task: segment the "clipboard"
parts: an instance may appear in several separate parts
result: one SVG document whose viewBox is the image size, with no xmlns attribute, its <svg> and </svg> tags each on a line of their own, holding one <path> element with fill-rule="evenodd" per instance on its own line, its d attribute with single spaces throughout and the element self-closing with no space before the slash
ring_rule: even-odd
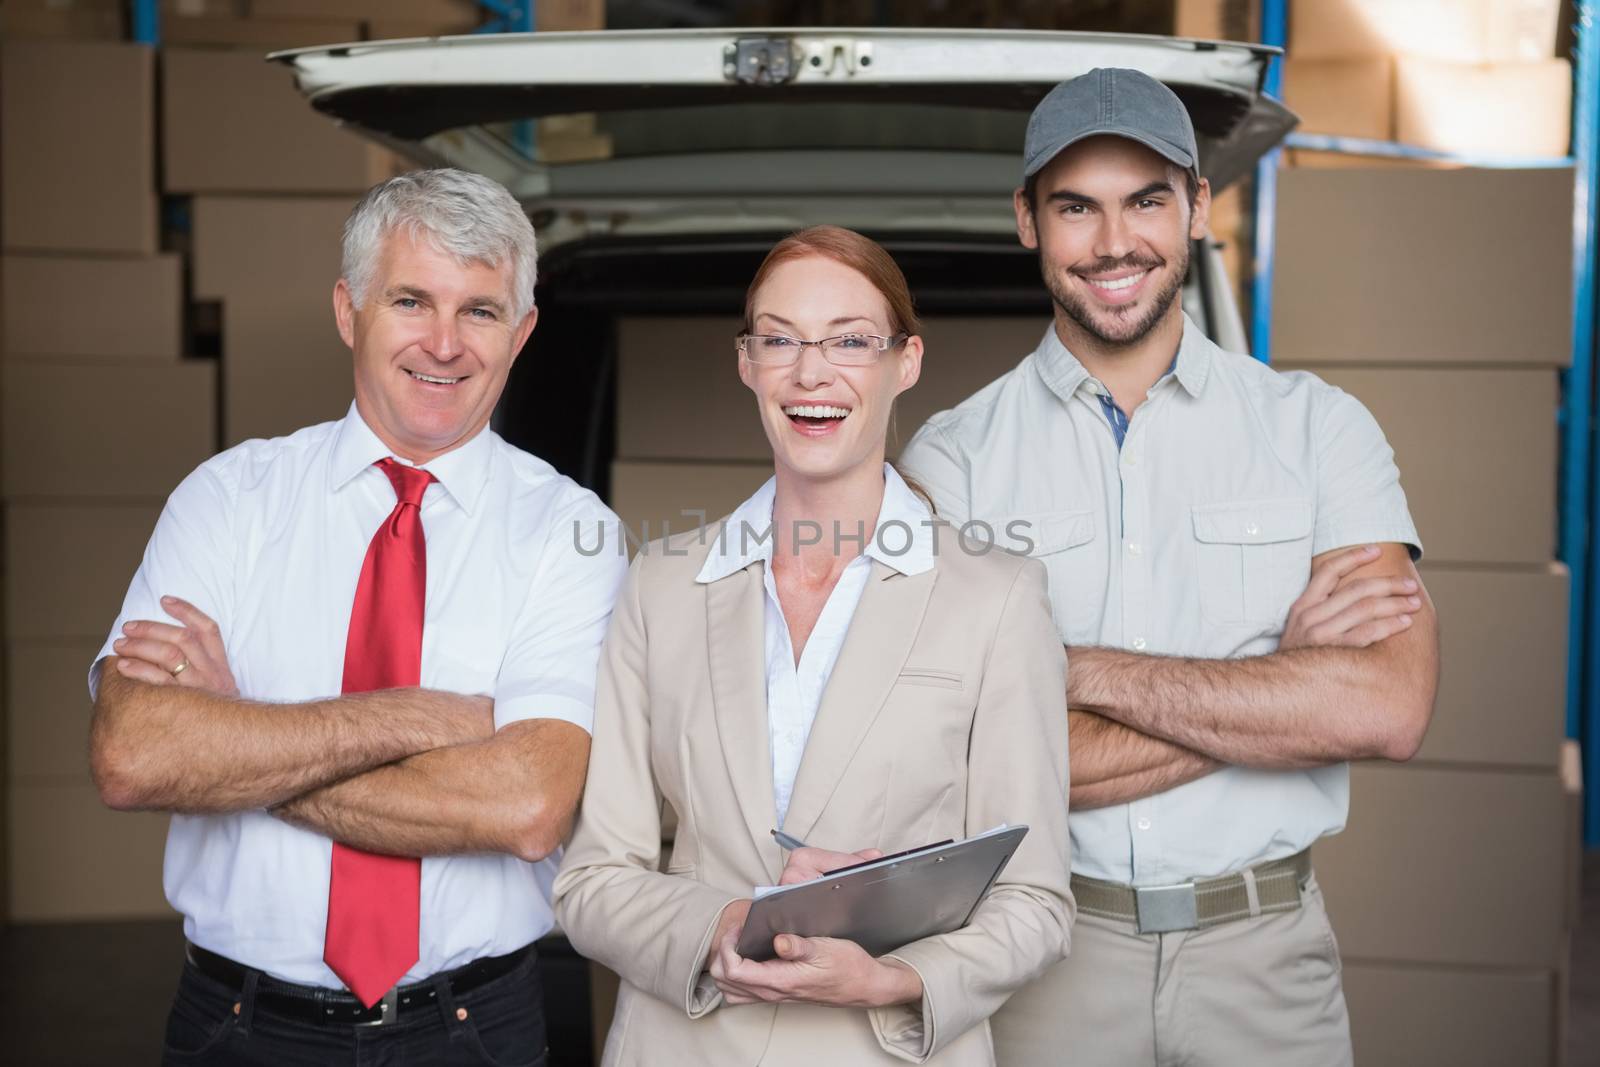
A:
<svg viewBox="0 0 1600 1067">
<path fill-rule="evenodd" d="M 848 867 L 811 881 L 758 892 L 736 947 L 740 957 L 762 962 L 777 958 L 772 941 L 777 934 L 844 938 L 858 943 L 875 958 L 924 937 L 950 932 L 966 925 L 1014 853 L 1028 829 L 1025 825 L 999 827 L 960 841 L 940 843 Z"/>
</svg>

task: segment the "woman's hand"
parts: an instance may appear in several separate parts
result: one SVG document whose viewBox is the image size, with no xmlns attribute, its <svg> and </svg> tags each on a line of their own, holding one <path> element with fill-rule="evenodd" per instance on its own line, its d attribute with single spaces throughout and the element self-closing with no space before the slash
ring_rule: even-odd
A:
<svg viewBox="0 0 1600 1067">
<path fill-rule="evenodd" d="M 880 858 L 885 854 L 880 850 L 871 848 L 849 853 L 808 847 L 791 851 L 779 881 L 780 886 L 813 880 L 837 869 Z"/>
<path fill-rule="evenodd" d="M 895 960 L 876 960 L 854 942 L 833 938 L 805 938 L 787 934 L 777 936 L 774 943 L 779 959 L 761 964 L 738 956 L 735 948 L 740 930 L 732 930 L 718 942 L 709 970 L 728 1005 L 793 1001 L 840 1007 L 867 1008 L 920 1001 L 924 993 L 921 979 L 913 969 Z"/>
<path fill-rule="evenodd" d="M 716 929 L 711 939 L 704 966 L 708 970 L 712 969 L 717 958 L 723 941 L 729 939 L 736 945 L 754 900 L 746 899 L 732 902 L 725 907 L 719 917 Z"/>
</svg>

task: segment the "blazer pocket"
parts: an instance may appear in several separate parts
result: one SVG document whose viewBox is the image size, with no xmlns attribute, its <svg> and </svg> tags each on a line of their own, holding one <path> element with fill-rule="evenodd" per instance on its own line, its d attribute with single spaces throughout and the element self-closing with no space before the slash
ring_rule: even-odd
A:
<svg viewBox="0 0 1600 1067">
<path fill-rule="evenodd" d="M 900 671 L 897 681 L 903 684 L 929 686 L 959 690 L 964 689 L 964 676 L 958 672 L 926 667 L 907 666 Z"/>
</svg>

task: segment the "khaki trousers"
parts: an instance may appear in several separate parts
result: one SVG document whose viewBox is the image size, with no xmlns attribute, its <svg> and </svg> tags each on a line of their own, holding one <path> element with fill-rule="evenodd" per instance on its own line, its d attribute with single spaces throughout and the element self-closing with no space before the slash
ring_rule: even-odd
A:
<svg viewBox="0 0 1600 1067">
<path fill-rule="evenodd" d="M 1302 908 L 1191 931 L 1142 935 L 1130 924 L 1079 913 L 1073 932 L 1071 956 L 1037 981 L 1017 992 L 991 1020 L 998 1067 L 1250 1067 L 1268 1065 L 1348 1067 L 1353 1061 L 1338 949 L 1314 875 L 1301 893 Z"/>
</svg>

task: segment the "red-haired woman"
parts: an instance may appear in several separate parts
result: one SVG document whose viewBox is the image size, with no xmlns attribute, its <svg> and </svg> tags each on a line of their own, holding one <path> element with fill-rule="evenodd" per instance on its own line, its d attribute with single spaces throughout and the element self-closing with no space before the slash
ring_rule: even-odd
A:
<svg viewBox="0 0 1600 1067">
<path fill-rule="evenodd" d="M 785 238 L 765 259 L 748 290 L 737 372 L 752 392 L 773 452 L 775 475 L 717 528 L 648 545 L 635 559 L 602 655 L 591 760 L 582 811 L 556 884 L 556 913 L 574 946 L 624 979 L 603 1062 L 609 1065 L 850 1065 L 899 1062 L 986 1065 L 994 1063 L 987 1019 L 1012 992 L 1066 955 L 1070 925 L 1065 658 L 1047 606 L 1041 565 L 961 538 L 885 463 L 886 433 L 895 397 L 918 381 L 924 348 L 903 273 L 880 246 L 851 230 L 820 226 Z M 755 885 L 804 880 L 864 858 L 984 831 L 1004 821 L 1032 828 L 968 926 L 874 957 L 849 940 L 778 935 L 772 962 L 741 959 L 735 949 Z M 663 805 L 678 817 L 668 861 L 660 864 Z M 775 826 L 813 846 L 785 854 L 768 830 Z"/>
</svg>

